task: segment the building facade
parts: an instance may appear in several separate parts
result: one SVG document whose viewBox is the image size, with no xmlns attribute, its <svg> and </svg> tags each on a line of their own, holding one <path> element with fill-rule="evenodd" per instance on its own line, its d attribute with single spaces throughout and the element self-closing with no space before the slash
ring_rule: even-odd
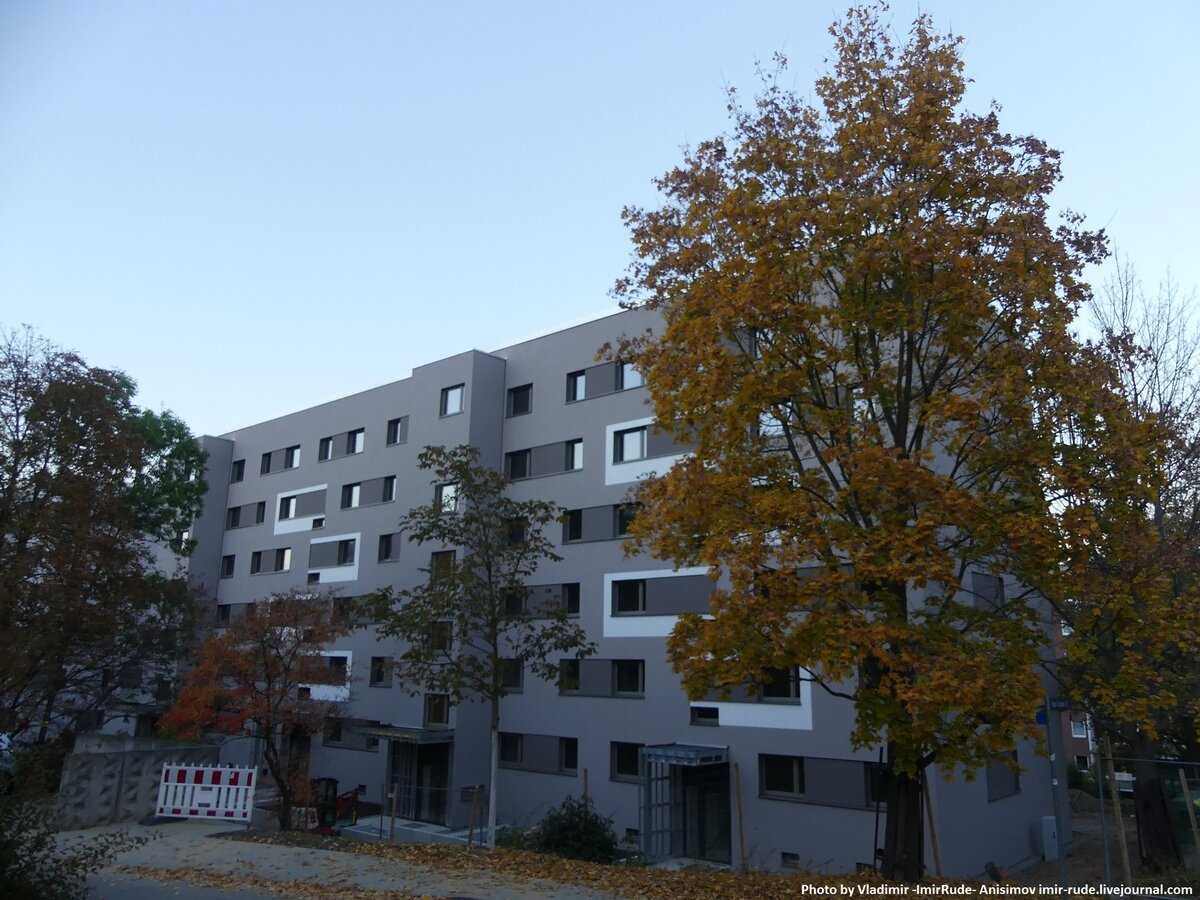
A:
<svg viewBox="0 0 1200 900">
<path fill-rule="evenodd" d="M 210 495 L 192 533 L 198 543 L 189 571 L 212 599 L 218 628 L 272 592 L 305 585 L 336 588 L 347 597 L 414 583 L 436 549 L 409 543 L 398 533 L 398 519 L 411 507 L 432 502 L 434 487 L 415 462 L 422 446 L 470 444 L 511 478 L 513 497 L 551 499 L 567 511 L 556 542 L 562 561 L 542 564 L 535 580 L 538 591 L 559 597 L 599 649 L 588 659 L 563 664 L 570 677 L 560 684 L 517 675 L 501 707 L 500 822 L 530 825 L 567 796 L 587 792 L 618 830 L 653 856 L 672 855 L 770 869 L 795 867 L 842 873 L 871 863 L 883 834 L 878 752 L 851 752 L 848 743 L 854 709 L 791 672 L 740 696 L 689 703 L 665 657 L 665 638 L 681 611 L 705 612 L 713 583 L 705 570 L 673 570 L 667 562 L 625 556 L 623 502 L 640 477 L 666 468 L 686 450 L 654 430 L 649 398 L 638 372 L 625 365 L 595 362 L 597 347 L 656 325 L 652 313 L 623 312 L 487 353 L 474 350 L 418 367 L 404 380 L 203 441 L 209 455 Z M 332 666 L 348 672 L 348 687 L 327 689 L 351 700 L 348 715 L 311 742 L 309 771 L 380 798 L 385 784 L 403 784 L 400 814 L 440 824 L 466 825 L 475 788 L 488 782 L 488 715 L 483 704 L 450 705 L 436 695 L 413 694 L 394 679 L 390 665 L 403 649 L 366 624 L 325 651 Z M 1051 812 L 1048 764 L 1028 745 L 1019 746 L 1020 777 L 1000 765 L 974 779 L 930 777 L 931 806 L 942 868 L 946 875 L 978 875 L 989 862 L 1012 868 L 1041 855 L 1041 817 Z"/>
</svg>

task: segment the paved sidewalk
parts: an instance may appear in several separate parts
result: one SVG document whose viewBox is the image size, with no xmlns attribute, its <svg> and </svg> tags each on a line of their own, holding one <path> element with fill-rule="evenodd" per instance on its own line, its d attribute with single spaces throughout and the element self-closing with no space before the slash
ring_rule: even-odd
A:
<svg viewBox="0 0 1200 900">
<path fill-rule="evenodd" d="M 353 897 L 376 898 L 444 897 L 510 900 L 521 898 L 561 898 L 565 900 L 604 900 L 613 896 L 579 887 L 536 880 L 523 881 L 511 876 L 478 870 L 444 873 L 421 866 L 338 851 L 302 848 L 216 838 L 219 828 L 210 823 L 184 821 L 157 826 L 110 826 L 63 834 L 66 842 L 107 831 L 128 830 L 131 834 L 155 836 L 148 844 L 125 853 L 89 881 L 101 900 L 137 900 L 155 897 L 178 897 L 182 900 L 243 900 L 261 897 Z"/>
</svg>

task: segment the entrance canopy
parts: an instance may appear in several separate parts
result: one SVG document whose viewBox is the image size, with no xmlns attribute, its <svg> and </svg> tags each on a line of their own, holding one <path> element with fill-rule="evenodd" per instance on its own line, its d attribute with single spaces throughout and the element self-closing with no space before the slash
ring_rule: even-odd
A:
<svg viewBox="0 0 1200 900">
<path fill-rule="evenodd" d="M 452 743 L 454 738 L 454 731 L 450 729 L 431 729 L 407 726 L 389 726 L 362 728 L 362 733 L 395 741 L 416 744 L 435 744 Z"/>
<path fill-rule="evenodd" d="M 643 758 L 648 762 L 653 762 L 687 766 L 703 766 L 728 762 L 728 747 L 677 743 L 652 745 L 643 748 Z"/>
</svg>

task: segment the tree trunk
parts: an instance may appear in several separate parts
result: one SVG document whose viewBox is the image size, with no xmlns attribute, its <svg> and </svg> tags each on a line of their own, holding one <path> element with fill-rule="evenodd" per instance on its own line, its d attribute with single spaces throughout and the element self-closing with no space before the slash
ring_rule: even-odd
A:
<svg viewBox="0 0 1200 900">
<path fill-rule="evenodd" d="M 890 741 L 887 748 L 888 774 L 885 781 L 886 811 L 885 836 L 881 869 L 885 879 L 913 883 L 920 880 L 923 872 L 923 825 L 921 809 L 921 781 L 923 774 L 913 775 L 895 772 L 896 745 Z"/>
<path fill-rule="evenodd" d="M 280 831 L 290 830 L 292 815 L 292 791 L 277 748 L 273 739 L 265 737 L 264 742 L 263 758 L 279 792 L 278 822 Z"/>
<path fill-rule="evenodd" d="M 490 742 L 491 746 L 490 763 L 489 795 L 487 829 L 487 848 L 495 849 L 496 833 L 497 791 L 499 752 L 499 715 L 498 700 L 493 698 L 492 703 L 490 730 Z"/>
<path fill-rule="evenodd" d="M 1163 783 L 1156 763 L 1148 761 L 1157 757 L 1160 750 L 1159 743 L 1139 736 L 1133 743 L 1138 760 L 1135 764 L 1134 807 L 1142 866 L 1151 872 L 1160 872 L 1180 865 L 1179 847 L 1171 824 Z"/>
</svg>

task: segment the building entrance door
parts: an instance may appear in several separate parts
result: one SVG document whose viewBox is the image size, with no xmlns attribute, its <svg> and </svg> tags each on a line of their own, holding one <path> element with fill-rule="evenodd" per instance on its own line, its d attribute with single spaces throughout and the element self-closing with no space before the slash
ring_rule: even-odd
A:
<svg viewBox="0 0 1200 900">
<path fill-rule="evenodd" d="M 450 763 L 450 743 L 422 744 L 394 740 L 391 744 L 391 780 L 398 793 L 397 812 L 400 817 L 438 824 L 446 824 Z"/>
<path fill-rule="evenodd" d="M 685 857 L 727 864 L 731 862 L 730 777 L 727 748 L 696 745 L 671 744 L 649 746 L 642 749 L 640 795 L 642 819 L 641 846 L 648 859 L 657 860 L 668 856 Z"/>
</svg>

